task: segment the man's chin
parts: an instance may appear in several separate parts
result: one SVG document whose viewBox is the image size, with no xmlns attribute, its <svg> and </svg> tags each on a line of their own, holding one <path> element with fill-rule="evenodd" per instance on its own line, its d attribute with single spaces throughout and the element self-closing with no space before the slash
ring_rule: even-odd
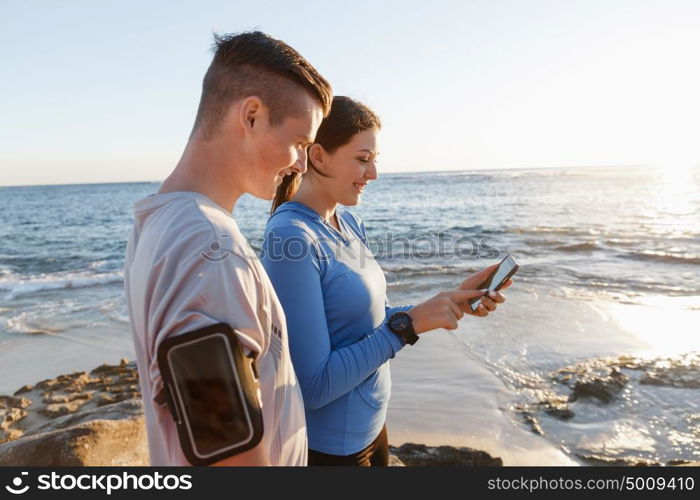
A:
<svg viewBox="0 0 700 500">
<path fill-rule="evenodd" d="M 262 189 L 254 191 L 256 192 L 251 191 L 248 193 L 257 198 L 270 201 L 274 198 L 276 193 L 277 185 L 271 186 L 267 189 Z"/>
<path fill-rule="evenodd" d="M 275 190 L 274 192 L 261 194 L 262 195 L 254 195 L 258 198 L 269 201 L 273 200 L 275 196 L 276 192 Z"/>
</svg>

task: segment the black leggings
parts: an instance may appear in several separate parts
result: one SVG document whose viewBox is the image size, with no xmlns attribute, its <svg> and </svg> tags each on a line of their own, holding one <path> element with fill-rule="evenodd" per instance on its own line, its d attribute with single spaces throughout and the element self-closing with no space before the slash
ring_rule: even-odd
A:
<svg viewBox="0 0 700 500">
<path fill-rule="evenodd" d="M 388 466 L 389 456 L 386 426 L 385 424 L 378 437 L 372 443 L 362 450 L 351 455 L 343 456 L 327 454 L 309 449 L 308 452 L 308 466 L 359 466 L 363 467 L 378 466 Z"/>
</svg>

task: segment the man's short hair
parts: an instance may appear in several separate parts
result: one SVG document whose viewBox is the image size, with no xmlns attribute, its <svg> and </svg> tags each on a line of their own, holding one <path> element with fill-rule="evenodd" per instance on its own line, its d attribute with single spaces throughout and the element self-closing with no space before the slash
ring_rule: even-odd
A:
<svg viewBox="0 0 700 500">
<path fill-rule="evenodd" d="M 294 49 L 285 43 L 259 31 L 238 34 L 214 35 L 214 57 L 203 79 L 202 94 L 193 132 L 202 126 L 205 137 L 212 137 L 217 133 L 220 124 L 233 102 L 251 96 L 258 96 L 269 109 L 271 125 L 279 125 L 286 117 L 300 114 L 299 103 L 299 92 L 304 91 L 320 103 L 325 117 L 330 110 L 332 99 L 331 85 L 319 74 L 317 70 Z"/>
</svg>

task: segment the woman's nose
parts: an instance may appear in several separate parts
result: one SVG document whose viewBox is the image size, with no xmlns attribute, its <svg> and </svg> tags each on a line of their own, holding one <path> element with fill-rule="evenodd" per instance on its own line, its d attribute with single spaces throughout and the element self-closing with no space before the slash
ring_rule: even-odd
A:
<svg viewBox="0 0 700 500">
<path fill-rule="evenodd" d="M 370 165 L 366 172 L 366 177 L 371 180 L 377 179 L 378 178 L 378 174 L 375 162 L 373 161 L 369 163 L 371 164 Z"/>
</svg>

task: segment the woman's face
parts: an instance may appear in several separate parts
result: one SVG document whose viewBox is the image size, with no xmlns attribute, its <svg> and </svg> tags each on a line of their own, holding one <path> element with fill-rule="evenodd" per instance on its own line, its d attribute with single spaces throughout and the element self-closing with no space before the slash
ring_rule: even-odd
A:
<svg viewBox="0 0 700 500">
<path fill-rule="evenodd" d="M 327 189 L 330 196 L 338 203 L 348 206 L 353 206 L 358 204 L 365 187 L 370 181 L 377 179 L 376 158 L 378 154 L 378 129 L 372 129 L 356 133 L 349 142 L 335 150 L 332 154 L 324 151 L 319 151 L 320 157 L 316 155 L 321 161 L 314 161 L 315 166 L 330 177 L 319 177 L 319 179 Z M 315 152 L 311 152 L 312 159 Z"/>
</svg>

